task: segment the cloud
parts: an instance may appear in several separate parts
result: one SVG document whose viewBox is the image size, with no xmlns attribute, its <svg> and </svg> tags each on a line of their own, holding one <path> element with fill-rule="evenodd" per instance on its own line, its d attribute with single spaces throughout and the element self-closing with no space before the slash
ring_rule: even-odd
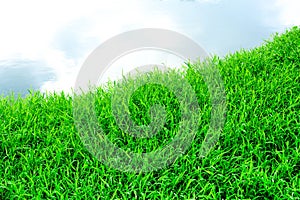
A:
<svg viewBox="0 0 300 200">
<path fill-rule="evenodd" d="M 28 89 L 35 89 L 35 90 L 39 89 L 40 85 L 45 82 L 52 79 L 54 75 L 51 69 L 45 67 L 41 68 L 44 63 L 28 60 L 14 60 L 10 61 L 0 62 L 0 88 L 1 94 L 8 95 L 12 90 L 15 94 L 19 93 L 24 97 Z"/>
<path fill-rule="evenodd" d="M 280 23 L 285 26 L 292 26 L 296 25 L 299 26 L 300 24 L 300 4 L 299 0 L 276 0 L 275 3 L 276 7 L 279 8 L 280 14 L 279 12 Z"/>
<path fill-rule="evenodd" d="M 240 48 L 249 48 L 259 44 L 262 40 L 267 38 L 278 27 L 282 28 L 291 25 L 299 25 L 300 16 L 298 0 L 268 0 L 264 1 L 216 0 L 172 1 L 141 1 L 137 0 L 119 1 L 112 0 L 108 1 L 100 1 L 88 0 L 83 2 L 66 0 L 62 1 L 56 0 L 43 2 L 36 0 L 19 1 L 13 0 L 2 4 L 0 8 L 0 60 L 27 60 L 41 63 L 41 68 L 50 67 L 55 73 L 55 80 L 43 83 L 41 90 L 64 90 L 69 91 L 74 86 L 76 77 L 81 65 L 90 53 L 99 45 L 106 40 L 125 31 L 141 28 L 165 28 L 183 33 L 203 46 L 210 53 L 222 55 Z"/>
<path fill-rule="evenodd" d="M 27 60 L 38 61 L 53 69 L 55 73 L 56 80 L 47 82 L 42 86 L 41 90 L 69 90 L 74 86 L 76 75 L 81 65 L 88 54 L 100 44 L 111 37 L 125 31 L 137 28 L 149 27 L 168 28 L 172 29 L 172 21 L 167 15 L 151 15 L 141 1 L 86 1 L 82 2 L 74 1 L 53 1 L 43 2 L 32 0 L 21 2 L 12 0 L 1 5 L 0 10 L 0 25 L 1 29 L 0 38 L 0 60 Z"/>
</svg>

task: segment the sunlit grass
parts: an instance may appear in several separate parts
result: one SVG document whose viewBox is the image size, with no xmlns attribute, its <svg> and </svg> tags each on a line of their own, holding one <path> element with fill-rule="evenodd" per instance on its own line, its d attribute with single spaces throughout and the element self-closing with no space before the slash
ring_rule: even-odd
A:
<svg viewBox="0 0 300 200">
<path fill-rule="evenodd" d="M 226 120 L 220 139 L 212 151 L 204 158 L 199 157 L 199 150 L 209 125 L 211 106 L 207 88 L 199 72 L 199 64 L 189 64 L 181 73 L 195 91 L 201 111 L 200 116 L 199 129 L 193 142 L 187 152 L 171 165 L 163 169 L 148 173 L 125 173 L 106 166 L 93 157 L 82 144 L 74 123 L 72 97 L 62 93 L 46 95 L 38 92 L 33 92 L 25 98 L 1 97 L 0 105 L 0 199 L 69 199 L 138 199 L 204 199 L 261 199 L 295 199 L 300 197 L 300 141 L 299 137 L 300 119 L 300 29 L 295 27 L 280 35 L 275 35 L 261 46 L 249 51 L 242 50 L 222 59 L 215 57 L 211 59 L 217 66 L 222 76 L 226 92 L 227 109 Z M 114 88 L 113 83 L 108 90 L 98 89 L 95 109 L 100 123 L 111 141 L 124 149 L 138 152 L 143 151 L 150 151 L 166 144 L 176 133 L 176 127 L 180 119 L 181 113 L 178 102 L 173 93 L 165 88 L 152 85 L 142 87 L 134 93 L 129 104 L 132 119 L 139 125 L 151 123 L 148 108 L 155 103 L 165 105 L 168 118 L 164 130 L 151 139 L 129 137 L 116 126 L 114 117 L 111 113 L 110 95 Z"/>
</svg>

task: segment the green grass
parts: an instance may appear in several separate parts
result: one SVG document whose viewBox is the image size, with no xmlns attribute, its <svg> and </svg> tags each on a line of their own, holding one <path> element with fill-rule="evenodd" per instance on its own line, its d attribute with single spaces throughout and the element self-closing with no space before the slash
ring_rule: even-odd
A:
<svg viewBox="0 0 300 200">
<path fill-rule="evenodd" d="M 37 92 L 33 92 L 25 98 L 1 97 L 0 103 L 0 199 L 161 199 L 300 199 L 300 141 L 299 137 L 300 119 L 300 27 L 293 27 L 281 35 L 277 34 L 261 46 L 248 51 L 242 50 L 224 58 L 212 57 L 211 61 L 217 66 L 224 82 L 227 106 L 226 119 L 223 130 L 218 142 L 207 156 L 201 158 L 199 150 L 208 128 L 212 109 L 208 89 L 201 75 L 201 63 L 189 64 L 178 73 L 191 85 L 196 94 L 199 107 L 199 124 L 195 138 L 187 151 L 172 164 L 162 169 L 146 173 L 137 173 L 123 172 L 107 166 L 95 158 L 84 146 L 77 132 L 73 115 L 73 102 L 72 97 L 63 93 L 56 93 L 47 95 Z M 110 100 L 112 93 L 118 89 L 120 83 L 111 83 L 106 91 L 98 87 L 95 108 L 98 121 L 109 139 L 122 149 L 134 152 L 149 152 L 166 144 L 175 137 L 182 114 L 179 102 L 173 92 L 161 86 L 153 84 L 145 85 L 134 92 L 129 101 L 129 110 L 133 121 L 139 125 L 147 125 L 151 123 L 151 116 L 148 111 L 152 104 L 164 105 L 166 113 L 166 122 L 163 129 L 152 138 L 139 138 L 128 135 L 117 126 L 112 111 Z M 130 78 L 129 83 L 134 84 Z"/>
</svg>

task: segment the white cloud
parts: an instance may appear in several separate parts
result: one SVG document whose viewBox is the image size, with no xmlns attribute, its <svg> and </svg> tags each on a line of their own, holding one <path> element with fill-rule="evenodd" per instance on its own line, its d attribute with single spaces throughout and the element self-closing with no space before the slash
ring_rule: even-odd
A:
<svg viewBox="0 0 300 200">
<path fill-rule="evenodd" d="M 42 90 L 70 90 L 74 85 L 76 76 L 81 65 L 90 52 L 103 42 L 113 36 L 132 29 L 151 27 L 169 29 L 187 34 L 192 33 L 194 29 L 200 30 L 203 23 L 201 20 L 201 15 L 196 15 L 200 8 L 200 3 L 206 9 L 212 8 L 211 11 L 216 11 L 217 6 L 212 5 L 208 8 L 207 4 L 213 4 L 222 3 L 222 0 L 194 0 L 199 3 L 194 6 L 190 3 L 182 4 L 171 1 L 154 1 L 132 0 L 124 1 L 120 0 L 100 1 L 89 0 L 85 1 L 58 0 L 48 1 L 29 0 L 23 1 L 11 0 L 0 4 L 0 60 L 10 60 L 17 59 L 36 60 L 45 63 L 55 71 L 57 80 L 53 82 L 49 82 L 42 86 Z M 269 20 L 268 24 L 275 23 L 271 25 L 277 26 L 277 21 L 281 26 L 300 25 L 300 8 L 298 0 L 270 0 L 270 8 L 275 7 L 279 14 L 275 13 L 265 17 Z M 64 49 L 56 43 L 61 43 L 69 35 L 70 41 Z M 72 48 L 79 49 L 79 53 L 72 57 L 67 55 Z M 75 23 L 81 20 L 89 26 L 81 27 L 82 23 Z M 213 44 L 208 38 L 212 36 L 207 35 L 208 46 Z M 193 12 L 195 15 L 187 15 L 181 12 Z M 213 13 L 213 16 L 217 16 L 222 17 L 220 13 Z M 243 27 L 236 27 L 237 31 L 243 29 Z M 210 30 L 214 30 L 214 27 L 206 27 Z M 219 24 L 212 24 L 208 26 L 216 26 Z M 178 19 L 185 19 L 178 23 Z M 277 18 L 273 21 L 272 15 Z M 210 34 L 207 31 L 202 34 Z M 216 20 L 213 22 L 217 23 L 220 21 Z M 70 24 L 76 24 L 71 27 Z M 69 30 L 70 26 L 73 30 Z M 59 37 L 62 41 L 58 41 Z M 279 16 L 279 23 L 277 20 Z"/>
<path fill-rule="evenodd" d="M 222 0 L 196 0 L 197 2 L 204 3 L 211 3 L 216 4 L 220 2 Z"/>
<path fill-rule="evenodd" d="M 90 52 L 102 42 L 117 34 L 131 29 L 148 27 L 167 28 L 173 29 L 173 22 L 169 17 L 163 14 L 153 16 L 141 1 L 94 1 L 90 0 L 86 1 L 48 1 L 44 2 L 35 0 L 21 1 L 12 0 L 14 1 L 8 1 L 0 6 L 0 25 L 1 29 L 0 38 L 0 60 L 17 59 L 36 60 L 40 60 L 44 62 L 56 72 L 57 81 L 47 82 L 42 88 L 42 90 L 70 90 L 74 85 L 76 76 L 81 64 Z M 82 19 L 89 23 L 88 28 L 77 27 L 75 31 L 78 31 L 77 38 L 73 38 L 83 41 L 94 41 L 95 44 L 91 44 L 89 49 L 83 49 L 79 57 L 66 57 L 67 49 L 60 49 L 55 46 L 56 40 L 62 30 L 70 24 Z M 69 48 L 82 48 L 75 45 L 79 44 L 74 41 L 74 46 Z M 72 33 L 67 30 L 67 35 Z"/>
<path fill-rule="evenodd" d="M 298 0 L 277 0 L 275 5 L 279 8 L 280 12 L 279 15 L 280 23 L 285 26 L 292 26 L 296 25 L 299 26 L 300 24 L 300 1 Z"/>
</svg>

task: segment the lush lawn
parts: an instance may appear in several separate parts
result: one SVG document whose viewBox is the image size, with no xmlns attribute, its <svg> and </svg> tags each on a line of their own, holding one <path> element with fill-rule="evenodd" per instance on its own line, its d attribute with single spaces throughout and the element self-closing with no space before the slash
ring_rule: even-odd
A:
<svg viewBox="0 0 300 200">
<path fill-rule="evenodd" d="M 58 94 L 45 95 L 35 92 L 23 99 L 16 99 L 12 96 L 0 98 L 0 199 L 89 199 L 93 198 L 100 199 L 205 199 L 262 199 L 300 199 L 300 141 L 299 137 L 300 123 L 300 27 L 294 27 L 283 34 L 274 36 L 260 47 L 247 51 L 239 51 L 222 59 L 215 57 L 211 60 L 218 68 L 223 79 L 226 93 L 227 110 L 225 124 L 219 140 L 212 151 L 203 158 L 199 156 L 199 150 L 209 126 L 211 106 L 208 90 L 199 72 L 201 64 L 190 64 L 179 74 L 189 82 L 196 94 L 200 110 L 199 115 L 199 126 L 194 140 L 184 155 L 179 158 L 171 165 L 157 171 L 146 173 L 134 173 L 118 171 L 103 164 L 91 155 L 82 143 L 74 123 L 72 97 L 62 93 Z M 130 97 L 129 108 L 132 120 L 141 125 L 151 123 L 151 117 L 148 112 L 151 105 L 156 104 L 164 105 L 167 118 L 163 130 L 150 139 L 133 137 L 120 130 L 111 111 L 110 96 L 115 89 L 120 87 L 115 83 L 110 85 L 108 90 L 98 89 L 95 107 L 99 123 L 111 141 L 125 150 L 136 152 L 149 152 L 168 143 L 176 134 L 182 115 L 178 101 L 172 92 L 161 86 L 150 84 L 140 88 Z"/>
</svg>

